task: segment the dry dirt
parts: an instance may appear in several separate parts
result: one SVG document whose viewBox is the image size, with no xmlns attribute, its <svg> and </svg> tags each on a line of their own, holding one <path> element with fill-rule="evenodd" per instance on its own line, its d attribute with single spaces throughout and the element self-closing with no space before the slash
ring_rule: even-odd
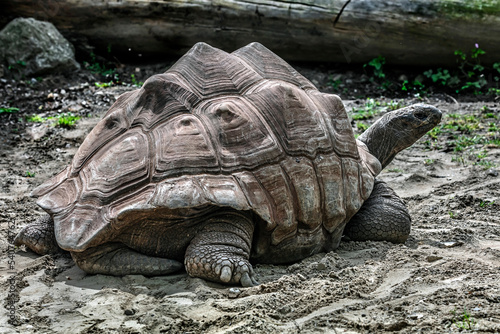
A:
<svg viewBox="0 0 500 334">
<path fill-rule="evenodd" d="M 399 245 L 383 242 L 343 242 L 335 252 L 318 254 L 291 265 L 254 265 L 260 285 L 251 288 L 229 287 L 190 277 L 184 272 L 170 276 L 149 278 L 139 275 L 120 277 L 84 274 L 67 255 L 39 256 L 21 247 L 14 249 L 8 242 L 9 237 L 43 213 L 29 196 L 31 190 L 67 165 L 85 136 L 118 95 L 133 87 L 96 88 L 87 78 L 69 80 L 53 77 L 34 84 L 3 80 L 0 89 L 2 106 L 17 106 L 20 111 L 0 114 L 0 247 L 2 254 L 0 258 L 0 333 L 373 333 L 391 331 L 406 333 L 451 333 L 468 330 L 480 333 L 500 333 L 500 212 L 499 139 L 500 115 L 499 104 L 491 100 L 468 102 L 466 98 L 457 100 L 451 96 L 435 94 L 421 98 L 411 96 L 394 100 L 402 106 L 421 101 L 435 105 L 444 113 L 442 130 L 434 132 L 435 140 L 427 135 L 412 147 L 401 153 L 380 175 L 406 201 L 413 219 L 411 236 L 405 244 Z M 73 129 L 54 127 L 49 124 L 28 122 L 24 117 L 36 113 L 46 117 L 68 110 L 84 116 Z M 364 105 L 366 100 L 343 94 L 347 111 Z M 323 82 L 325 75 L 306 72 L 324 90 L 333 90 Z M 381 97 L 375 99 L 385 105 L 391 100 Z M 376 117 L 361 121 L 369 125 Z"/>
</svg>

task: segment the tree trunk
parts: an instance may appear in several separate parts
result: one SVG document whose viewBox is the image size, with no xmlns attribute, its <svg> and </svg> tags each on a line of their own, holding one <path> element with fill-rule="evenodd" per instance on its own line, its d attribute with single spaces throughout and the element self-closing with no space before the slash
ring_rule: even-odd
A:
<svg viewBox="0 0 500 334">
<path fill-rule="evenodd" d="M 139 54 L 145 56 L 181 56 L 196 42 L 203 41 L 216 47 L 231 51 L 254 41 L 260 42 L 287 60 L 304 61 L 319 61 L 364 63 L 380 55 L 386 57 L 387 63 L 419 65 L 450 65 L 456 62 L 455 50 L 470 51 L 476 43 L 487 53 L 481 57 L 485 64 L 496 62 L 500 53 L 500 0 L 315 0 L 192 0 L 148 1 L 49 0 L 45 1 L 13 0 L 3 4 L 4 9 L 0 23 L 4 25 L 11 19 L 21 16 L 47 20 L 53 23 L 66 37 L 86 37 L 90 44 L 105 49 L 109 47 L 122 60 L 126 54 L 136 58 Z"/>
</svg>

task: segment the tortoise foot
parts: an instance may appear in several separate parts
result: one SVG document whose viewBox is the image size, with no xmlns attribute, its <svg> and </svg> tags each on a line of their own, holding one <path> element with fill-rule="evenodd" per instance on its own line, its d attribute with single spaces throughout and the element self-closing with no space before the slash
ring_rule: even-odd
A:
<svg viewBox="0 0 500 334">
<path fill-rule="evenodd" d="M 96 247 L 90 248 L 82 252 L 71 252 L 72 257 L 75 262 L 81 269 L 90 274 L 99 274 L 119 276 L 138 274 L 146 276 L 153 276 L 164 275 L 176 272 L 182 268 L 182 263 L 170 259 L 151 256 L 137 252 L 120 243 L 108 243 Z"/>
<path fill-rule="evenodd" d="M 253 231 L 254 226 L 252 220 L 244 214 L 234 212 L 227 214 L 218 214 L 210 218 L 206 226 L 195 236 L 186 250 L 185 259 L 185 264 L 186 270 L 190 276 L 198 277 L 217 282 L 239 284 L 243 286 L 254 286 L 258 284 L 252 266 L 249 262 L 249 258 Z"/>
<path fill-rule="evenodd" d="M 48 214 L 39 218 L 33 223 L 23 228 L 16 236 L 13 243 L 16 246 L 26 245 L 30 249 L 36 253 L 41 255 L 58 253 L 61 250 L 57 244 L 54 232 L 54 224 L 52 218 Z"/>
<path fill-rule="evenodd" d="M 411 218 L 403 201 L 385 182 L 376 179 L 374 187 L 370 197 L 366 200 L 361 208 L 347 224 L 344 230 L 344 234 L 352 240 L 361 241 L 371 240 L 376 241 L 387 241 L 395 243 L 404 243 L 407 239 L 409 235 L 411 226 Z"/>
</svg>

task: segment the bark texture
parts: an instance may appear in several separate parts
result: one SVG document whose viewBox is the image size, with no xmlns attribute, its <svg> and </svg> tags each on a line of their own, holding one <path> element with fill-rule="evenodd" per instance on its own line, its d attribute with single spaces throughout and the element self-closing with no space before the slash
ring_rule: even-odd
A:
<svg viewBox="0 0 500 334">
<path fill-rule="evenodd" d="M 477 1 L 455 0 L 402 0 L 398 1 L 358 0 L 228 0 L 210 1 L 206 0 L 134 1 L 53 0 L 46 1 L 13 0 L 2 5 L 4 9 L 0 23 L 4 25 L 11 19 L 20 16 L 49 20 L 67 36 L 87 38 L 91 44 L 103 48 L 110 46 L 114 53 L 123 59 L 126 54 L 132 57 L 152 55 L 177 57 L 183 54 L 196 42 L 202 41 L 227 51 L 232 51 L 254 41 L 262 43 L 287 60 L 306 61 L 358 62 L 364 63 L 380 55 L 386 57 L 387 61 L 394 64 L 435 65 L 455 64 L 454 50 L 468 51 L 477 43 L 488 53 L 482 57 L 484 63 L 493 63 L 500 49 L 497 38 L 500 34 L 500 0 Z"/>
</svg>

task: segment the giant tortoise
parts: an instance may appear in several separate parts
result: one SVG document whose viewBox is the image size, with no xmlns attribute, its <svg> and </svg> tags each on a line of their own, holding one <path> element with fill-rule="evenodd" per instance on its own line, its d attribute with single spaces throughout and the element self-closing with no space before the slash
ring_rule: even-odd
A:
<svg viewBox="0 0 500 334">
<path fill-rule="evenodd" d="M 15 245 L 24 244 L 39 254 L 48 253 L 59 247 L 70 252 L 77 265 L 86 272 L 114 275 L 141 274 L 149 276 L 176 272 L 184 265 L 189 275 L 223 283 L 239 283 L 246 287 L 257 284 L 251 262 L 276 264 L 297 261 L 316 253 L 336 249 L 343 234 L 355 240 L 385 240 L 403 243 L 409 235 L 411 219 L 403 202 L 386 184 L 375 178 L 398 152 L 411 145 L 441 121 L 441 112 L 432 106 L 419 104 L 387 113 L 356 139 L 343 104 L 338 96 L 323 93 L 282 59 L 260 44 L 252 43 L 230 54 L 199 42 L 166 72 L 149 78 L 141 88 L 121 95 L 80 146 L 70 165 L 32 192 L 38 204 L 47 214 L 22 230 L 16 238 Z"/>
</svg>

